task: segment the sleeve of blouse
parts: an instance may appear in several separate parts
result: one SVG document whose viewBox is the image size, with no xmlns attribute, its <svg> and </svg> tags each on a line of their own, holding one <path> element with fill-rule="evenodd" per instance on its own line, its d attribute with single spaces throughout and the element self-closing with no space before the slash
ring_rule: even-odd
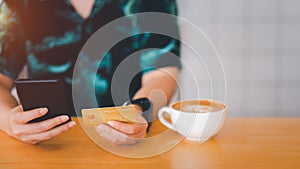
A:
<svg viewBox="0 0 300 169">
<path fill-rule="evenodd" d="M 180 50 L 179 27 L 175 16 L 174 19 L 172 19 L 167 23 L 169 31 L 173 31 L 170 34 L 177 35 L 178 39 L 175 39 L 171 37 L 159 34 L 155 34 L 151 33 L 146 43 L 145 49 L 150 49 L 142 53 L 140 57 L 140 66 L 144 73 L 145 73 L 154 69 L 163 67 L 172 66 L 176 67 L 181 69 L 180 54 Z M 157 12 L 169 14 L 177 16 L 177 9 L 176 0 L 143 0 L 141 6 L 142 12 Z"/>
</svg>

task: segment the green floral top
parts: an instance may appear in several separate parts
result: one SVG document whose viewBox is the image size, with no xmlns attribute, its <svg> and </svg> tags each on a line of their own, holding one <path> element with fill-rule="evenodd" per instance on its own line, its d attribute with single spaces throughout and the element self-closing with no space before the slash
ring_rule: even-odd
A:
<svg viewBox="0 0 300 169">
<path fill-rule="evenodd" d="M 28 76 L 32 79 L 60 79 L 67 83 L 67 92 L 71 103 L 71 87 L 74 82 L 72 78 L 74 65 L 77 58 L 82 47 L 89 37 L 100 28 L 110 22 L 120 17 L 142 12 L 159 12 L 177 15 L 176 0 L 96 0 L 91 13 L 87 19 L 83 19 L 76 11 L 69 0 L 5 0 L 1 5 L 0 18 L 0 72 L 15 80 L 25 64 L 28 66 Z M 169 52 L 179 56 L 180 45 L 179 41 L 166 36 L 148 33 L 143 33 L 126 39 L 117 44 L 103 56 L 103 60 L 98 67 L 98 72 L 96 78 L 90 77 L 89 67 L 94 65 L 87 65 L 82 72 L 83 79 L 87 82 L 92 80 L 95 84 L 95 90 L 99 107 L 116 105 L 111 98 L 111 78 L 116 68 L 126 56 L 143 49 L 154 48 L 168 52 L 145 52 L 140 55 L 140 61 L 139 65 L 141 72 L 132 82 L 133 87 L 129 88 L 130 98 L 134 95 L 141 86 L 141 78 L 143 74 L 149 70 L 143 68 L 150 65 L 155 68 L 166 66 L 175 66 L 180 68 L 180 62 L 173 61 L 165 65 L 158 64 L 159 60 Z M 131 29 L 120 29 L 120 32 L 129 34 L 137 29 L 132 27 Z M 175 24 L 176 31 L 178 31 L 177 25 Z"/>
</svg>

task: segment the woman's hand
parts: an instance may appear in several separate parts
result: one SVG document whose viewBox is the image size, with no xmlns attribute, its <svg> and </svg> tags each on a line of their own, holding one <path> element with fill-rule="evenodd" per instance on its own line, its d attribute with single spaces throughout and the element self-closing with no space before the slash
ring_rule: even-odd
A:
<svg viewBox="0 0 300 169">
<path fill-rule="evenodd" d="M 22 106 L 18 106 L 14 108 L 9 112 L 9 122 L 7 134 L 13 137 L 26 143 L 32 144 L 36 144 L 42 141 L 50 139 L 74 127 L 76 123 L 72 121 L 57 127 L 54 127 L 65 122 L 69 120 L 69 116 L 60 116 L 40 122 L 32 123 L 27 123 L 32 120 L 40 117 L 44 115 L 48 112 L 48 108 L 41 108 L 35 109 L 28 111 L 23 110 Z"/>
<path fill-rule="evenodd" d="M 124 145 L 129 145 L 137 143 L 139 140 L 146 137 L 146 132 L 148 125 L 147 121 L 139 114 L 141 113 L 137 113 L 137 122 L 135 123 L 125 123 L 117 121 L 109 121 L 108 124 L 101 124 L 96 127 L 96 131 L 103 137 L 108 140 L 114 143 Z"/>
</svg>

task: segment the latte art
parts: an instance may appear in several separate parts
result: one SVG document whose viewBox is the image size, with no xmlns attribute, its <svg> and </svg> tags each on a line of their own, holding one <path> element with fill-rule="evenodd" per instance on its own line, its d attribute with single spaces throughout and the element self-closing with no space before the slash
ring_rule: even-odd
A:
<svg viewBox="0 0 300 169">
<path fill-rule="evenodd" d="M 225 107 L 224 105 L 216 102 L 208 101 L 204 101 L 200 100 L 202 101 L 185 101 L 179 102 L 173 105 L 173 108 L 180 111 L 184 112 L 197 113 L 202 113 L 215 112 L 223 110 Z"/>
<path fill-rule="evenodd" d="M 191 112 L 200 113 L 204 113 L 208 112 L 217 111 L 217 109 L 216 108 L 211 106 L 195 105 L 186 105 L 182 107 L 181 110 L 181 111 L 186 112 Z"/>
</svg>

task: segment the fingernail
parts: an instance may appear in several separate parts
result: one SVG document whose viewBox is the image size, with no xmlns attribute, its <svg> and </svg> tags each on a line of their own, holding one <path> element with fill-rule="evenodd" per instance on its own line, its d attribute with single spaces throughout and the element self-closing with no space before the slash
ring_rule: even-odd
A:
<svg viewBox="0 0 300 169">
<path fill-rule="evenodd" d="M 39 113 L 43 115 L 47 113 L 48 111 L 48 109 L 46 108 L 40 108 L 39 111 Z"/>
<path fill-rule="evenodd" d="M 112 121 L 108 121 L 107 124 L 111 126 L 113 126 L 115 123 Z"/>
<path fill-rule="evenodd" d="M 104 124 L 99 124 L 101 125 L 96 126 L 96 129 L 102 129 L 103 125 Z"/>
<path fill-rule="evenodd" d="M 68 127 L 71 128 L 75 126 L 77 124 L 73 121 L 68 123 Z"/>
<path fill-rule="evenodd" d="M 67 116 L 62 116 L 60 117 L 61 121 L 63 121 L 64 122 L 68 120 L 70 118 Z"/>
</svg>

